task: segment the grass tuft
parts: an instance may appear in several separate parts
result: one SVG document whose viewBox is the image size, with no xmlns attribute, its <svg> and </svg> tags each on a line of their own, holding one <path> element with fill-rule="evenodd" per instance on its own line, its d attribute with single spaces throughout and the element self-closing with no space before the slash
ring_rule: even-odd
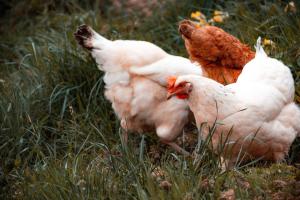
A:
<svg viewBox="0 0 300 200">
<path fill-rule="evenodd" d="M 39 0 L 14 1 L 6 2 L 0 23 L 0 191 L 0 199 L 79 199 L 215 199 L 230 189 L 234 189 L 236 198 L 243 199 L 251 199 L 255 197 L 270 198 L 293 198 L 299 196 L 299 166 L 299 140 L 294 143 L 287 163 L 268 165 L 253 165 L 222 173 L 219 167 L 219 158 L 202 145 L 197 147 L 199 152 L 195 158 L 186 158 L 159 144 L 155 134 L 142 135 L 132 134 L 129 139 L 129 145 L 125 146 L 121 143 L 119 122 L 111 108 L 110 103 L 103 97 L 103 87 L 102 74 L 89 54 L 76 44 L 73 34 L 79 24 L 88 24 L 108 38 L 115 39 L 133 39 L 153 42 L 172 54 L 187 56 L 183 42 L 177 31 L 179 21 L 188 17 L 192 11 L 200 10 L 209 17 L 215 9 L 229 12 L 230 16 L 224 23 L 218 25 L 252 47 L 258 36 L 271 39 L 276 44 L 275 48 L 267 47 L 268 54 L 284 61 L 291 69 L 295 78 L 296 94 L 295 100 L 300 103 L 300 13 L 300 4 L 295 1 L 298 12 L 283 12 L 287 2 L 274 0 L 262 1 L 253 0 L 247 1 L 198 1 L 194 0 L 180 1 L 167 0 L 152 9 L 152 15 L 146 17 L 142 12 L 130 12 L 125 9 L 116 9 L 109 0 L 100 1 L 58 0 L 43 1 Z"/>
</svg>

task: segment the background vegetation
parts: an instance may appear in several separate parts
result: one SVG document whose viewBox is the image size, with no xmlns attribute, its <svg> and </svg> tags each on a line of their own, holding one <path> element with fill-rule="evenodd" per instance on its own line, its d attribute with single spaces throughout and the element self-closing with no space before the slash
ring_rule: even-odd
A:
<svg viewBox="0 0 300 200">
<path fill-rule="evenodd" d="M 258 36 L 266 37 L 275 42 L 276 47 L 266 47 L 270 55 L 284 61 L 292 69 L 296 86 L 296 101 L 300 103 L 300 3 L 295 0 L 297 12 L 284 11 L 288 1 L 272 0 L 228 1 L 188 0 L 184 1 L 166 0 L 150 9 L 152 13 L 146 15 L 138 9 L 131 11 L 124 7 L 116 8 L 111 1 L 47 0 L 13 0 L 9 2 L 1 1 L 0 41 L 0 199 L 215 199 L 221 197 L 228 198 L 234 193 L 235 197 L 241 199 L 295 199 L 300 196 L 299 143 L 295 142 L 285 163 L 279 164 L 253 164 L 249 166 L 241 166 L 234 170 L 222 173 L 218 166 L 218 158 L 202 146 L 198 151 L 198 156 L 191 158 L 185 158 L 159 143 L 155 134 L 140 135 L 131 134 L 128 147 L 121 143 L 119 122 L 103 95 L 102 73 L 98 70 L 90 55 L 77 44 L 73 37 L 73 33 L 80 24 L 88 24 L 108 38 L 146 40 L 156 44 L 172 54 L 187 56 L 182 40 L 177 31 L 178 21 L 190 17 L 191 12 L 200 10 L 209 17 L 215 9 L 229 12 L 230 16 L 223 24 L 216 24 L 253 47 Z"/>
</svg>

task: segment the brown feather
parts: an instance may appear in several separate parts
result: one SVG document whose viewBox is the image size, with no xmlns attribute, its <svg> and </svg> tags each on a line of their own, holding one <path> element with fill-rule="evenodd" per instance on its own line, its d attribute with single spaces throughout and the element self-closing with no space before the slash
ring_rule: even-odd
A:
<svg viewBox="0 0 300 200">
<path fill-rule="evenodd" d="M 188 52 L 191 60 L 199 62 L 203 68 L 206 76 L 215 80 L 223 84 L 227 84 L 231 83 L 236 82 L 239 75 L 245 64 L 255 57 L 255 53 L 248 46 L 242 43 L 235 37 L 226 32 L 220 28 L 213 26 L 208 25 L 199 28 L 192 22 L 188 20 L 185 20 L 180 23 L 179 30 L 182 36 L 185 41 L 185 45 Z"/>
</svg>

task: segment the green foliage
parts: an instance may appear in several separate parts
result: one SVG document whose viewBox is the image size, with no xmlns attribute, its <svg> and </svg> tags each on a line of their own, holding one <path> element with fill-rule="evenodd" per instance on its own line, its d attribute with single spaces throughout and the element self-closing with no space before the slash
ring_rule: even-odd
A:
<svg viewBox="0 0 300 200">
<path fill-rule="evenodd" d="M 216 199 L 221 192 L 231 188 L 235 189 L 237 198 L 251 198 L 256 195 L 271 198 L 273 181 L 278 179 L 290 182 L 299 176 L 299 170 L 285 164 L 273 166 L 269 168 L 257 167 L 222 173 L 219 168 L 219 159 L 206 148 L 201 148 L 195 158 L 185 158 L 164 147 L 156 154 L 153 149 L 160 149 L 157 139 L 153 133 L 144 137 L 134 134 L 130 135 L 128 146 L 123 146 L 120 140 L 120 131 L 119 122 L 103 94 L 102 74 L 97 68 L 90 55 L 77 45 L 73 37 L 73 33 L 78 25 L 85 23 L 90 25 L 105 36 L 112 39 L 135 39 L 153 42 L 172 54 L 187 56 L 182 40 L 177 31 L 179 21 L 188 17 L 192 11 L 200 10 L 209 16 L 215 8 L 230 12 L 230 18 L 220 26 L 252 46 L 259 35 L 273 40 L 277 47 L 267 49 L 271 55 L 281 59 L 291 67 L 296 81 L 296 94 L 300 95 L 300 54 L 299 49 L 300 41 L 299 6 L 296 14 L 283 12 L 286 3 L 276 0 L 263 2 L 255 0 L 247 1 L 166 1 L 153 10 L 152 15 L 147 17 L 138 12 L 132 13 L 114 8 L 110 1 L 51 0 L 46 2 L 39 0 L 24 0 L 7 3 L 10 8 L 0 22 L 0 156 L 0 198 L 5 199 L 77 199 Z M 153 176 L 153 171 L 159 166 L 165 175 L 158 177 Z M 159 185 L 165 179 L 173 185 L 164 189 Z M 295 188 L 285 187 L 282 192 L 291 193 Z M 250 183 L 250 188 L 241 187 L 241 181 Z M 270 178 L 270 183 L 261 177 Z M 296 143 L 293 149 L 299 149 Z M 299 102 L 299 95 L 295 99 Z"/>
</svg>

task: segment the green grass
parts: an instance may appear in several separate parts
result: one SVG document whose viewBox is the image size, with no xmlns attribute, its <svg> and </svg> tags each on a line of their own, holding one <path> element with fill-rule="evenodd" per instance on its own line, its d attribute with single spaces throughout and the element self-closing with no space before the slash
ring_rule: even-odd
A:
<svg viewBox="0 0 300 200">
<path fill-rule="evenodd" d="M 286 163 L 269 165 L 256 164 L 224 173 L 218 167 L 218 158 L 206 148 L 202 147 L 195 158 L 185 158 L 159 143 L 155 134 L 140 135 L 134 134 L 130 135 L 128 147 L 122 145 L 120 138 L 121 131 L 118 120 L 112 110 L 110 104 L 103 96 L 102 74 L 89 54 L 76 44 L 72 34 L 78 25 L 85 23 L 90 25 L 105 36 L 112 39 L 130 39 L 145 40 L 155 43 L 170 53 L 187 57 L 183 42 L 177 31 L 179 21 L 188 17 L 192 11 L 200 10 L 209 16 L 215 8 L 230 12 L 230 18 L 223 24 L 218 25 L 253 47 L 258 36 L 270 38 L 276 43 L 276 48 L 266 48 L 270 55 L 284 61 L 291 69 L 295 78 L 296 94 L 295 100 L 299 103 L 300 87 L 300 4 L 295 1 L 298 9 L 296 14 L 283 12 L 286 3 L 282 1 L 263 1 L 253 0 L 245 2 L 227 1 L 175 1 L 166 1 L 153 11 L 153 15 L 146 17 L 140 12 L 131 13 L 114 9 L 109 1 L 74 1 L 68 0 L 58 1 L 25 0 L 13 1 L 7 6 L 12 8 L 6 12 L 0 23 L 0 174 L 0 199 L 217 199 L 223 191 L 233 188 L 238 199 L 252 199 L 256 196 L 271 200 L 276 195 L 293 198 L 299 195 L 300 171 L 292 165 L 300 162 L 299 153 L 299 142 L 295 142 Z M 163 176 L 154 176 L 152 172 L 159 167 L 163 172 Z M 165 179 L 172 185 L 164 189 L 160 185 Z M 279 187 L 278 180 L 285 182 L 285 186 Z"/>
</svg>

